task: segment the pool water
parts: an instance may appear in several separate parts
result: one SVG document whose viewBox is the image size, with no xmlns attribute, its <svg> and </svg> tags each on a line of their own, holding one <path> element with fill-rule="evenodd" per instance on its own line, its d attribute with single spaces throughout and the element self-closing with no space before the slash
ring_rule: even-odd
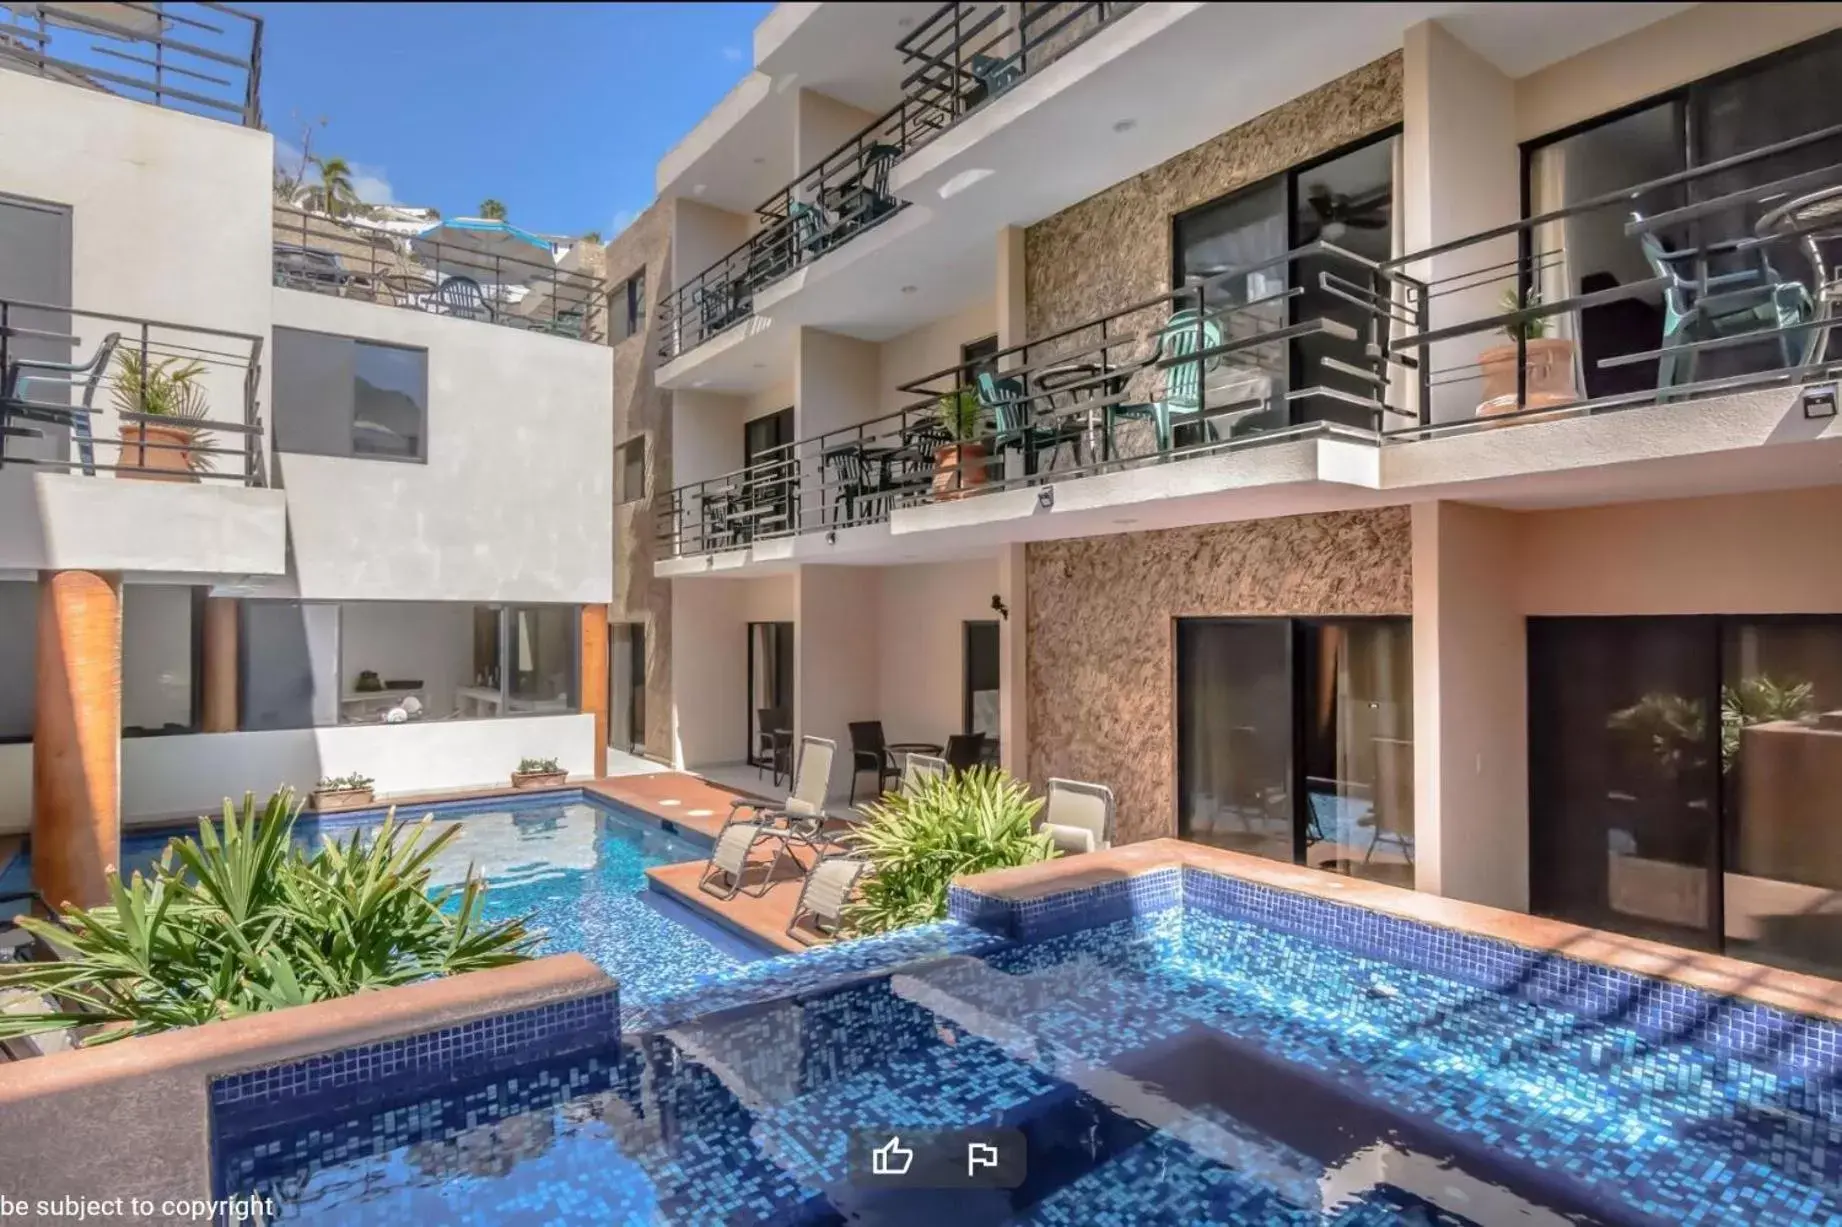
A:
<svg viewBox="0 0 1842 1227">
<path fill-rule="evenodd" d="M 599 1050 L 449 1085 L 422 1097 L 282 1124 L 253 1124 L 217 1140 L 222 1191 L 275 1197 L 282 1222 L 472 1224 L 536 1223 L 1243 1224 L 1782 1224 L 1842 1223 L 1842 1115 L 1833 1088 L 1413 970 L 1238 920 L 1175 909 L 1043 941 L 912 961 L 888 973 L 634 1033 Z M 1028 1174 L 1015 1190 L 891 1192 L 848 1162 L 851 1133 L 1000 1125 L 1023 1131 Z"/>
<path fill-rule="evenodd" d="M 433 886 L 460 884 L 473 865 L 489 882 L 483 912 L 489 921 L 529 915 L 531 928 L 542 933 L 541 953 L 582 952 L 596 961 L 620 983 L 623 1002 L 639 1006 L 657 996 L 676 993 L 705 977 L 766 956 L 677 904 L 648 890 L 644 871 L 650 867 L 707 858 L 708 846 L 666 829 L 656 821 L 586 800 L 530 797 L 432 810 L 436 830 L 458 825 L 460 831 L 430 865 Z M 375 829 L 382 816 L 303 816 L 294 828 L 297 843 L 316 847 L 323 837 L 346 839 L 354 829 Z M 125 873 L 153 866 L 175 830 L 131 835 L 123 840 L 121 864 Z M 29 886 L 29 866 L 23 857 L 0 875 L 0 895 Z M 405 810 L 399 817 L 408 820 L 422 816 Z"/>
</svg>

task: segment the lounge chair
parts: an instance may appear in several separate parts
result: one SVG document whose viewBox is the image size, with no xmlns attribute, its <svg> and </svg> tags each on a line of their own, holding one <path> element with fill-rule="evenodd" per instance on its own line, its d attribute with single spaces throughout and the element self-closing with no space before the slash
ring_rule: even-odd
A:
<svg viewBox="0 0 1842 1227">
<path fill-rule="evenodd" d="M 948 764 L 943 758 L 918 754 L 908 754 L 905 758 L 898 791 L 906 795 L 918 790 L 923 781 L 930 779 L 944 780 L 950 772 Z"/>
<path fill-rule="evenodd" d="M 821 856 L 806 875 L 800 895 L 786 930 L 788 936 L 808 946 L 814 941 L 798 928 L 803 915 L 811 918 L 810 930 L 821 938 L 835 937 L 840 923 L 842 911 L 867 864 L 861 856 L 834 853 Z M 829 933 L 822 925 L 828 921 L 832 927 Z"/>
<path fill-rule="evenodd" d="M 1047 796 L 1039 831 L 1050 835 L 1058 851 L 1064 855 L 1080 854 L 1110 848 L 1114 834 L 1115 803 L 1111 789 L 1101 785 L 1053 778 L 1048 781 Z"/>
<path fill-rule="evenodd" d="M 802 738 L 792 793 L 780 807 L 745 799 L 736 800 L 718 836 L 712 855 L 698 884 L 700 890 L 722 899 L 732 898 L 741 890 L 749 859 L 758 844 L 773 841 L 779 846 L 756 895 L 765 895 L 784 859 L 795 858 L 790 847 L 795 844 L 815 845 L 820 839 L 827 816 L 823 808 L 837 744 L 829 739 L 810 736 Z M 710 886 L 720 874 L 730 879 L 727 888 Z"/>
<path fill-rule="evenodd" d="M 4 437 L 39 437 L 36 429 L 13 426 L 13 417 L 54 425 L 68 425 L 75 443 L 84 475 L 95 475 L 92 426 L 90 419 L 94 397 L 121 339 L 120 333 L 105 334 L 95 352 L 82 363 L 65 363 L 24 357 L 10 361 L 0 375 L 0 413 L 4 413 L 4 427 L 0 434 L 0 462 L 4 461 Z M 53 401 L 35 400 L 26 387 L 37 380 L 67 388 L 82 386 L 81 406 L 70 406 Z"/>
</svg>

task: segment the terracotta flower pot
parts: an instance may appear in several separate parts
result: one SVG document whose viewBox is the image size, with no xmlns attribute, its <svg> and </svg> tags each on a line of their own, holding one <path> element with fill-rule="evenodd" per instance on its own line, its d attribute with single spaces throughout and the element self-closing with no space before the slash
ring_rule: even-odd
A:
<svg viewBox="0 0 1842 1227">
<path fill-rule="evenodd" d="M 555 772 L 514 772 L 511 778 L 512 786 L 517 789 L 555 787 L 564 785 L 567 781 L 567 773 L 562 771 Z"/>
<path fill-rule="evenodd" d="M 939 499 L 957 498 L 969 491 L 988 482 L 987 466 L 988 450 L 983 443 L 963 442 L 940 447 L 935 451 L 936 465 L 932 487 L 935 497 Z"/>
<path fill-rule="evenodd" d="M 1525 372 L 1525 394 L 1522 405 L 1517 404 L 1516 344 L 1512 342 L 1481 351 L 1478 361 L 1483 374 L 1483 399 L 1477 410 L 1478 416 L 1491 416 L 1515 412 L 1519 409 L 1545 409 L 1570 404 L 1580 399 L 1574 380 L 1574 342 L 1561 338 L 1534 338 L 1526 342 Z"/>
<path fill-rule="evenodd" d="M 122 478 L 184 482 L 196 482 L 200 479 L 192 470 L 190 462 L 192 453 L 188 450 L 196 436 L 191 429 L 148 423 L 124 423 L 120 429 L 120 452 L 117 476 Z"/>
<path fill-rule="evenodd" d="M 361 788 L 315 789 L 310 795 L 310 808 L 317 812 L 332 812 L 369 806 L 374 800 L 373 788 L 368 786 Z"/>
</svg>

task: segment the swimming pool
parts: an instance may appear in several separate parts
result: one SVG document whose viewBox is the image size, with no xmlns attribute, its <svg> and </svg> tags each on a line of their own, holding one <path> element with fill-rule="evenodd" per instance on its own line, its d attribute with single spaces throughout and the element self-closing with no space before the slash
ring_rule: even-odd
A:
<svg viewBox="0 0 1842 1227">
<path fill-rule="evenodd" d="M 552 794 L 430 806 L 399 812 L 404 821 L 430 814 L 437 829 L 458 825 L 460 832 L 432 863 L 431 881 L 438 886 L 462 882 L 471 864 L 490 882 L 483 909 L 488 920 L 530 915 L 531 927 L 542 932 L 542 953 L 577 951 L 590 956 L 622 984 L 623 999 L 635 1006 L 767 955 L 648 888 L 646 868 L 707 858 L 708 843 L 684 835 L 644 815 L 629 813 L 585 794 Z M 324 835 L 339 837 L 381 823 L 382 811 L 320 816 L 304 813 L 295 828 L 295 841 L 313 846 Z M 155 832 L 130 832 L 123 840 L 121 864 L 126 874 L 153 865 L 170 838 L 185 832 L 173 827 Z M 23 856 L 0 875 L 0 895 L 29 886 L 29 864 Z"/>
<path fill-rule="evenodd" d="M 365 1106 L 332 1105 L 283 1120 L 256 1110 L 221 1120 L 215 1164 L 222 1192 L 272 1195 L 285 1222 L 1266 1224 L 1842 1223 L 1842 1120 L 1832 1071 L 1834 1030 L 1728 1037 L 1718 1044 L 1673 1022 L 1677 990 L 1618 999 L 1623 980 L 1548 958 L 1503 991 L 1361 952 L 1354 935 L 1372 919 L 1327 913 L 1285 921 L 1293 900 L 1221 907 L 1221 881 L 1173 874 L 1155 909 L 1070 931 L 998 936 L 950 921 L 927 936 L 949 948 L 874 970 L 844 946 L 781 972 L 739 972 L 757 983 L 702 1014 L 685 998 L 659 1008 L 617 1042 Z M 1009 1189 L 892 1192 L 851 1161 L 853 1139 L 968 1126 L 1007 1126 L 1027 1154 L 1022 1185 Z M 1587 1012 L 1543 1002 L 1542 985 L 1564 982 L 1611 998 Z M 826 960 L 858 960 L 823 986 L 812 978 Z M 1722 1016 L 1764 1029 L 1769 1012 Z"/>
</svg>

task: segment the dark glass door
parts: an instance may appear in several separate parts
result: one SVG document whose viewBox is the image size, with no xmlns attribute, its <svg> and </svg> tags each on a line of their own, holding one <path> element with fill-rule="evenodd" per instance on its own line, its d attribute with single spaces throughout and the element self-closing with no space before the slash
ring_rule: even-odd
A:
<svg viewBox="0 0 1842 1227">
<path fill-rule="evenodd" d="M 793 725 L 794 664 L 794 624 L 790 622 L 758 622 L 748 624 L 747 762 L 758 767 L 774 768 L 772 735 L 783 732 L 789 735 Z"/>
<path fill-rule="evenodd" d="M 1282 619 L 1252 620 L 1183 619 L 1177 624 L 1178 834 L 1182 838 L 1290 862 L 1297 861 L 1293 796 L 1294 753 L 1291 671 L 1292 623 Z"/>
<path fill-rule="evenodd" d="M 793 528 L 792 511 L 796 485 L 791 445 L 793 441 L 793 409 L 789 407 L 745 422 L 744 463 L 751 470 L 762 465 L 760 473 L 751 472 L 745 483 L 744 496 L 749 507 L 764 509 L 750 517 L 749 523 L 762 533 L 784 532 Z"/>
<path fill-rule="evenodd" d="M 636 752 L 643 752 L 645 740 L 645 712 L 646 636 L 644 623 L 617 623 L 612 626 L 609 656 L 611 717 L 609 741 L 610 746 Z"/>
<path fill-rule="evenodd" d="M 964 623 L 964 666 L 962 731 L 967 734 L 984 733 L 988 745 L 997 742 L 1000 730 L 1000 695 L 1001 677 L 999 659 L 999 624 L 994 621 L 969 621 Z"/>
<path fill-rule="evenodd" d="M 104 331 L 96 319 L 76 327 L 68 312 L 18 305 L 26 302 L 62 308 L 72 302 L 72 244 L 71 213 L 67 207 L 0 195 L 0 299 L 6 302 L 6 358 L 80 364 L 94 354 Z M 40 438 L 5 438 L 3 451 L 10 456 L 46 460 L 67 459 L 69 427 L 35 422 Z M 25 381 L 24 395 L 35 401 L 69 404 L 70 383 L 52 377 Z"/>
</svg>

